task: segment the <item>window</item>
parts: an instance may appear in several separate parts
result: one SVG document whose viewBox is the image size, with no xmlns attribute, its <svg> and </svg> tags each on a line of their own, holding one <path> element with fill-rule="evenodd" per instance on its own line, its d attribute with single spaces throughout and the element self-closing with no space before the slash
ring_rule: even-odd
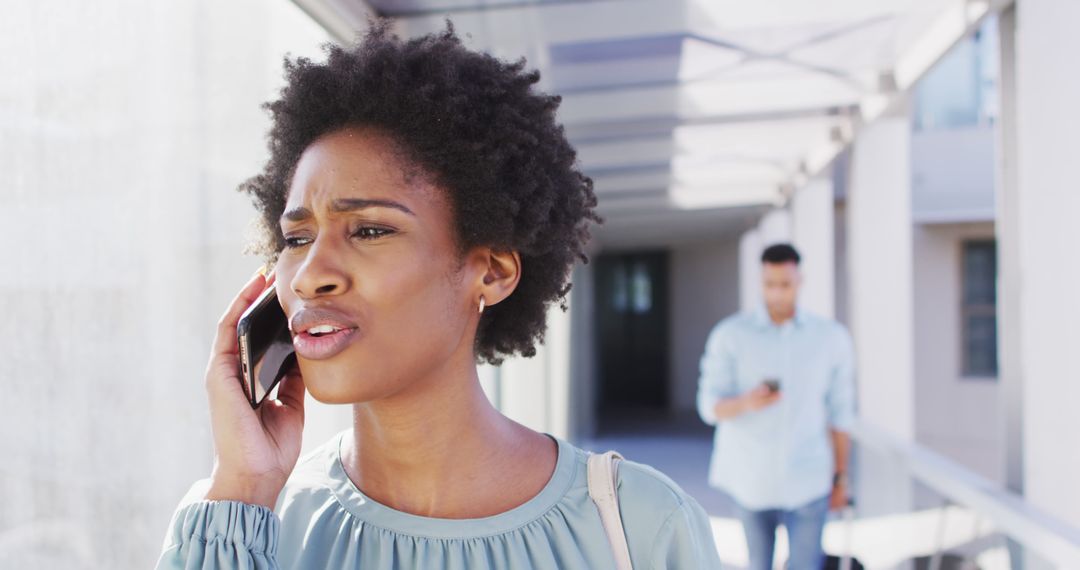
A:
<svg viewBox="0 0 1080 570">
<path fill-rule="evenodd" d="M 612 275 L 612 285 L 611 300 L 614 310 L 619 313 L 623 313 L 630 309 L 637 314 L 647 313 L 652 307 L 652 282 L 648 266 L 642 260 L 633 264 L 632 269 L 629 275 L 627 269 L 629 263 L 620 263 L 613 268 Z"/>
<path fill-rule="evenodd" d="M 999 51 L 998 40 L 998 24 L 996 18 L 990 17 L 968 38 L 960 41 L 936 63 L 914 87 L 913 127 L 916 132 L 991 124 L 999 115 L 998 85 Z"/>
<path fill-rule="evenodd" d="M 996 242 L 991 240 L 964 241 L 962 248 L 962 372 L 965 377 L 994 379 L 998 373 L 997 350 L 996 291 Z"/>
</svg>

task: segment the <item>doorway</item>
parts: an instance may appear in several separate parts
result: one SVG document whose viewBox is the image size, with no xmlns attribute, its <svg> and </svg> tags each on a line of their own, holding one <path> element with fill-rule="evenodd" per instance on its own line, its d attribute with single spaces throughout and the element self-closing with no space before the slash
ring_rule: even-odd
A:
<svg viewBox="0 0 1080 570">
<path fill-rule="evenodd" d="M 597 427 L 600 432 L 623 419 L 641 413 L 664 413 L 669 407 L 669 395 L 669 254 L 665 251 L 602 254 L 597 258 L 595 274 L 594 305 L 596 312 L 597 377 L 599 382 L 596 401 Z"/>
</svg>

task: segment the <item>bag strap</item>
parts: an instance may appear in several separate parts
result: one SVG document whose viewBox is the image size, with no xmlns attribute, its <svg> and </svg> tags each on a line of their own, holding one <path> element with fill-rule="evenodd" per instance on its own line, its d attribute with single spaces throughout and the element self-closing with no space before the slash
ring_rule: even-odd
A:
<svg viewBox="0 0 1080 570">
<path fill-rule="evenodd" d="M 589 495 L 598 508 L 603 526 L 616 561 L 616 570 L 632 570 L 631 559 L 619 508 L 618 497 L 616 489 L 618 473 L 618 462 L 624 458 L 614 450 L 601 454 L 590 453 L 588 460 L 587 474 Z"/>
</svg>

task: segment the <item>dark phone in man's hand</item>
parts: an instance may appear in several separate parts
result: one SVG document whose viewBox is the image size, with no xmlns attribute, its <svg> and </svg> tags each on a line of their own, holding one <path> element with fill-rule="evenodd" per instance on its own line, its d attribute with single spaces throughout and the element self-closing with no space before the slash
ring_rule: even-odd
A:
<svg viewBox="0 0 1080 570">
<path fill-rule="evenodd" d="M 244 391 L 253 408 L 257 408 L 278 383 L 297 363 L 287 318 L 277 299 L 275 287 L 271 286 L 261 293 L 257 299 L 241 316 L 237 328 Z"/>
<path fill-rule="evenodd" d="M 780 380 L 773 378 L 763 380 L 763 384 L 767 387 L 770 392 L 774 394 L 780 391 Z"/>
</svg>

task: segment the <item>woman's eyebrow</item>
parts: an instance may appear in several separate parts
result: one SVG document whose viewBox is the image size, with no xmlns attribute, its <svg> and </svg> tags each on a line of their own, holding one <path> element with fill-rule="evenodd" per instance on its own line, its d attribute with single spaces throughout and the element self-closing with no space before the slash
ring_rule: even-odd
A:
<svg viewBox="0 0 1080 570">
<path fill-rule="evenodd" d="M 381 207 L 396 209 L 413 216 L 416 216 L 411 210 L 402 204 L 391 200 L 375 199 L 353 199 L 337 199 L 332 202 L 331 207 L 331 211 L 335 213 L 341 213 L 370 208 Z M 301 206 L 284 213 L 281 218 L 282 221 L 286 220 L 296 222 L 302 221 L 311 218 L 313 215 L 311 211 L 305 207 Z"/>
</svg>

